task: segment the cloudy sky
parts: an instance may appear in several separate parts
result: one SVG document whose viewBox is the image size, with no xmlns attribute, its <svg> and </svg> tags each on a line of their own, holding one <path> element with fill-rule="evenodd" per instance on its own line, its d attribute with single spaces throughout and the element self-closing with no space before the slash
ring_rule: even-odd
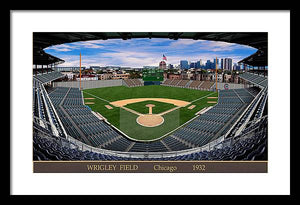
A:
<svg viewBox="0 0 300 205">
<path fill-rule="evenodd" d="M 167 39 L 154 38 L 150 39 L 135 39 L 125 40 L 119 39 L 99 40 L 79 42 L 63 44 L 46 48 L 45 51 L 50 54 L 65 60 L 65 62 L 59 66 L 79 66 L 79 57 L 80 51 L 82 56 L 82 66 L 88 67 L 92 65 L 97 66 L 107 66 L 107 65 L 136 67 L 149 66 L 157 66 L 162 59 L 163 53 L 167 58 L 167 64 L 171 64 L 178 65 L 180 60 L 196 61 L 200 59 L 205 63 L 207 59 L 213 61 L 214 57 L 223 58 L 227 57 L 232 58 L 234 63 L 256 52 L 255 48 L 242 45 L 213 41 L 197 40 L 183 39 L 175 40 Z"/>
</svg>

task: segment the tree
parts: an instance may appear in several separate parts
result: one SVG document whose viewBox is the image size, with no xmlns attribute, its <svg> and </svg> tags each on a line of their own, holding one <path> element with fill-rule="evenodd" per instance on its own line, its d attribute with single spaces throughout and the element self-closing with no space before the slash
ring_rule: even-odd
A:
<svg viewBox="0 0 300 205">
<path fill-rule="evenodd" d="M 98 70 L 97 72 L 96 70 L 96 74 L 103 74 L 103 71 L 102 70 Z"/>
<path fill-rule="evenodd" d="M 129 73 L 129 77 L 130 79 L 139 78 L 141 77 L 141 72 L 137 71 L 130 71 Z"/>
</svg>

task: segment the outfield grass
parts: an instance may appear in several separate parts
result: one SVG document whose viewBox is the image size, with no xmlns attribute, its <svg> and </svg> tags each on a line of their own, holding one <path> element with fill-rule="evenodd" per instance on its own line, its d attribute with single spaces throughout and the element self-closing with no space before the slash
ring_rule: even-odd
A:
<svg viewBox="0 0 300 205">
<path fill-rule="evenodd" d="M 83 90 L 84 98 L 96 98 L 91 100 L 85 99 L 85 102 L 94 102 L 95 104 L 88 105 L 93 110 L 100 113 L 102 115 L 112 124 L 133 138 L 147 140 L 159 137 L 181 125 L 194 117 L 195 113 L 206 107 L 215 105 L 207 103 L 207 101 L 217 101 L 217 99 L 207 99 L 207 97 L 217 97 L 217 93 L 210 91 L 205 91 L 182 88 L 171 87 L 155 85 L 150 86 L 132 87 L 118 86 Z M 137 124 L 135 120 L 137 116 L 133 113 L 125 114 L 130 112 L 109 104 L 109 102 L 126 99 L 131 99 L 133 98 L 165 98 L 182 100 L 192 102 L 190 105 L 176 110 L 178 118 L 178 122 L 173 123 L 172 121 L 174 117 L 171 112 L 163 116 L 165 121 L 162 125 L 155 127 L 146 129 L 143 127 Z M 143 101 L 145 102 L 133 103 L 125 106 L 143 114 L 148 114 L 148 108 L 144 105 L 149 104 L 153 104 L 157 105 L 153 109 L 153 114 L 157 114 L 170 109 L 174 107 L 174 105 L 155 101 Z M 104 105 L 110 105 L 114 109 L 107 109 Z M 191 105 L 195 105 L 194 109 L 187 109 Z M 120 109 L 122 113 L 120 115 Z"/>
<path fill-rule="evenodd" d="M 137 98 L 158 98 L 156 97 L 164 98 L 177 99 L 181 100 L 190 101 L 197 99 L 206 95 L 212 93 L 212 91 L 202 91 L 184 88 L 169 87 L 165 86 L 155 85 L 151 85 L 149 86 L 133 87 L 119 86 L 100 88 L 82 90 L 86 93 L 90 93 L 111 102 L 119 100 Z M 92 96 L 87 96 L 90 97 Z"/>
</svg>

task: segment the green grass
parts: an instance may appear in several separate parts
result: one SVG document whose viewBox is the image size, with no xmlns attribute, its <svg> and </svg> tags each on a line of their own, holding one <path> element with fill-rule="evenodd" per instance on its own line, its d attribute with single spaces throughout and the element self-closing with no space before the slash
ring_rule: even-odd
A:
<svg viewBox="0 0 300 205">
<path fill-rule="evenodd" d="M 164 98 L 177 99 L 181 100 L 190 101 L 197 99 L 213 92 L 209 91 L 202 91 L 184 88 L 169 87 L 165 86 L 155 85 L 149 85 L 151 86 L 131 87 L 131 88 L 124 86 L 118 86 L 101 88 L 89 89 L 84 90 L 84 93 L 90 93 L 95 95 L 106 100 L 110 101 L 110 102 L 119 100 L 135 98 L 158 98 L 156 97 Z M 86 95 L 90 98 L 91 96 Z"/>
<path fill-rule="evenodd" d="M 129 104 L 124 107 L 126 107 L 136 111 L 142 114 L 148 114 L 149 112 L 149 108 L 145 106 L 148 104 L 152 104 L 156 106 L 152 108 L 152 114 L 158 114 L 171 109 L 177 106 L 174 106 L 176 105 L 161 102 L 149 100 L 147 101 L 146 101 L 135 103 Z"/>
<path fill-rule="evenodd" d="M 169 87 L 156 85 L 152 85 L 150 86 L 132 87 L 132 88 L 121 86 L 110 87 L 90 89 L 83 90 L 83 94 L 85 98 L 92 97 L 90 94 L 97 96 L 102 99 L 96 98 L 92 100 L 85 99 L 85 102 L 95 102 L 95 104 L 88 105 L 93 110 L 100 113 L 102 115 L 112 124 L 124 132 L 129 136 L 136 139 L 147 140 L 154 139 L 159 137 L 181 125 L 195 116 L 195 113 L 206 107 L 215 105 L 207 103 L 207 101 L 217 101 L 217 99 L 207 99 L 208 95 L 211 97 L 217 97 L 217 93 L 210 91 L 203 91 L 184 88 Z M 120 108 L 110 105 L 113 109 L 109 110 L 105 106 L 114 101 L 126 99 L 131 99 L 134 98 L 165 98 L 182 100 L 190 102 L 195 101 L 187 106 L 167 114 L 163 116 L 165 121 L 162 125 L 151 128 L 142 127 L 136 123 L 136 115 Z M 153 109 L 153 114 L 161 113 L 174 107 L 174 105 L 166 103 L 154 101 L 143 101 L 145 102 L 133 103 L 125 106 L 143 114 L 148 114 L 148 108 L 144 106 L 147 104 L 153 104 L 157 105 Z M 187 109 L 191 105 L 196 105 L 196 107 L 192 109 Z M 174 119 L 174 114 L 176 111 L 178 118 Z M 103 101 L 105 100 L 109 101 L 109 102 Z"/>
</svg>

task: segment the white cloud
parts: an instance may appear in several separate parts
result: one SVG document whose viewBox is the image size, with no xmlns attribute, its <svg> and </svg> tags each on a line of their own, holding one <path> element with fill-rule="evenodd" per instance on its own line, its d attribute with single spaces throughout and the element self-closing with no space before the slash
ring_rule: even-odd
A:
<svg viewBox="0 0 300 205">
<path fill-rule="evenodd" d="M 76 47 L 72 46 L 66 44 L 62 44 L 60 45 L 52 46 L 45 49 L 45 51 L 50 50 L 54 50 L 58 52 L 62 52 L 71 51 L 75 49 L 75 48 Z"/>
<path fill-rule="evenodd" d="M 203 40 L 199 40 L 185 39 L 180 39 L 176 40 L 170 44 L 170 47 L 173 48 L 177 48 L 179 47 L 192 45 L 197 43 L 201 43 L 202 41 Z"/>
<path fill-rule="evenodd" d="M 77 42 L 72 44 L 78 47 L 89 48 L 102 48 L 105 46 L 99 45 L 99 42 L 97 41 L 84 41 L 80 42 Z"/>
<path fill-rule="evenodd" d="M 225 42 L 221 41 L 216 41 L 200 40 L 184 39 L 180 39 L 170 44 L 170 47 L 174 49 L 189 49 L 202 50 L 214 52 L 229 51 L 233 51 L 234 49 L 243 48 L 253 48 L 248 46 L 238 44 Z"/>
<path fill-rule="evenodd" d="M 126 66 L 137 67 L 141 67 L 145 65 L 158 65 L 158 63 L 161 58 L 157 53 L 146 52 L 142 52 L 126 51 L 125 52 L 105 53 L 101 54 L 101 57 L 106 57 L 107 61 L 111 61 L 107 64 L 119 63 L 121 65 Z"/>
<path fill-rule="evenodd" d="M 89 48 L 93 49 L 102 48 L 105 46 L 100 45 L 98 40 L 96 41 L 83 41 L 71 43 L 62 44 L 49 47 L 45 49 L 46 51 L 49 50 L 54 50 L 58 52 L 64 52 L 71 51 L 82 48 Z"/>
<path fill-rule="evenodd" d="M 242 45 L 239 45 L 231 43 L 224 42 L 218 41 L 206 41 L 203 46 L 205 46 L 208 51 L 214 51 L 212 52 L 223 51 L 231 51 L 241 46 Z"/>
</svg>

